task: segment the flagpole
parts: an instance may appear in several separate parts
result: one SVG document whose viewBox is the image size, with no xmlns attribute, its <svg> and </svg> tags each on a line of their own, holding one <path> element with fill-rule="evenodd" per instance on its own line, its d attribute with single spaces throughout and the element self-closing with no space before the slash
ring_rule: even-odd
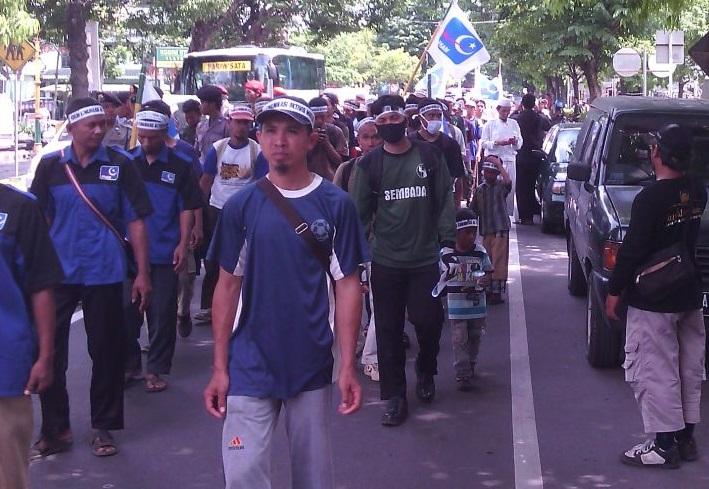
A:
<svg viewBox="0 0 709 489">
<path fill-rule="evenodd" d="M 129 149 L 134 149 L 137 145 L 137 119 L 136 114 L 140 111 L 143 93 L 144 88 L 147 76 L 147 71 L 145 62 L 143 62 L 139 79 L 138 91 L 136 95 L 136 99 L 134 105 L 134 115 L 132 123 L 131 132 L 129 143 Z"/>
<path fill-rule="evenodd" d="M 454 4 L 457 4 L 457 0 L 452 0 L 447 9 L 443 17 L 439 22 L 436 27 L 427 45 L 419 59 L 417 64 L 413 72 L 410 77 L 406 86 L 405 93 L 408 93 L 411 86 L 415 77 L 422 65 L 424 57 L 425 57 L 432 44 L 434 39 L 437 35 L 443 21 L 447 16 Z"/>
</svg>

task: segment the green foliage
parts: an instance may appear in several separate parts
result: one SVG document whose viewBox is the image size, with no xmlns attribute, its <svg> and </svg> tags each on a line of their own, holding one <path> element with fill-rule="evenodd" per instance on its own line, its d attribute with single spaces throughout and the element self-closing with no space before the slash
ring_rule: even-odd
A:
<svg viewBox="0 0 709 489">
<path fill-rule="evenodd" d="M 133 54 L 129 48 L 122 45 L 115 44 L 110 46 L 106 46 L 103 51 L 103 73 L 105 78 L 110 79 L 117 79 L 121 74 L 120 65 L 133 60 Z"/>
<path fill-rule="evenodd" d="M 30 39 L 39 31 L 39 24 L 35 18 L 26 10 L 26 4 L 24 0 L 0 0 L 0 44 L 6 45 L 11 43 L 15 43 Z"/>
</svg>

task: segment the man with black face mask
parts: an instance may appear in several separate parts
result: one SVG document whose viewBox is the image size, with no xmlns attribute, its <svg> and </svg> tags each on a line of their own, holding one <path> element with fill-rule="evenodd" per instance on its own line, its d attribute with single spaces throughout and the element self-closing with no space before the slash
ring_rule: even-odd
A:
<svg viewBox="0 0 709 489">
<path fill-rule="evenodd" d="M 455 235 L 455 209 L 452 192 L 452 180 L 446 164 L 440 158 L 438 149 L 427 143 L 406 138 L 407 121 L 403 97 L 385 94 L 372 104 L 371 112 L 384 146 L 373 150 L 359 160 L 353 191 L 353 197 L 363 224 L 372 230 L 372 248 L 373 258 L 371 279 L 375 318 L 381 393 L 381 398 L 388 401 L 382 420 L 384 426 L 395 426 L 404 422 L 408 414 L 406 395 L 405 352 L 402 336 L 406 311 L 415 328 L 420 348 L 416 363 L 417 382 L 416 395 L 422 402 L 431 402 L 435 396 L 434 376 L 437 372 L 437 358 L 443 318 L 442 303 L 430 293 L 439 279 L 438 260 L 450 263 Z"/>
</svg>

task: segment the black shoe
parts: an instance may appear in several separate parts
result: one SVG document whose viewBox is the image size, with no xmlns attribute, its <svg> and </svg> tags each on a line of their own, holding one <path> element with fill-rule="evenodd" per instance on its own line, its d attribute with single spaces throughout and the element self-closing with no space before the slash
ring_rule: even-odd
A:
<svg viewBox="0 0 709 489">
<path fill-rule="evenodd" d="M 435 392 L 436 392 L 434 379 L 432 375 L 428 374 L 419 374 L 417 378 L 416 394 L 419 399 L 424 402 L 429 403 L 433 401 L 435 397 Z"/>
<path fill-rule="evenodd" d="M 676 443 L 670 448 L 665 450 L 656 445 L 655 440 L 649 440 L 644 443 L 635 446 L 621 455 L 621 462 L 628 465 L 643 467 L 650 467 L 670 469 L 676 469 L 680 467 L 680 454 Z"/>
<path fill-rule="evenodd" d="M 406 398 L 395 397 L 388 400 L 387 406 L 381 420 L 381 424 L 385 426 L 389 426 L 393 427 L 402 424 L 408 416 L 408 406 Z"/>
<path fill-rule="evenodd" d="M 181 338 L 186 338 L 190 336 L 193 328 L 191 317 L 189 315 L 185 316 L 178 317 L 177 324 L 177 329 L 179 334 Z"/>
<path fill-rule="evenodd" d="M 462 377 L 457 379 L 456 378 L 457 383 L 457 387 L 459 391 L 464 392 L 468 392 L 472 391 L 473 387 L 472 381 L 470 377 Z"/>
<path fill-rule="evenodd" d="M 689 462 L 698 460 L 698 452 L 695 440 L 692 436 L 689 438 L 684 440 L 677 438 L 677 446 L 681 460 Z"/>
<path fill-rule="evenodd" d="M 402 337 L 402 341 L 405 349 L 409 349 L 410 347 L 410 340 L 408 334 L 405 332 L 404 332 Z"/>
</svg>

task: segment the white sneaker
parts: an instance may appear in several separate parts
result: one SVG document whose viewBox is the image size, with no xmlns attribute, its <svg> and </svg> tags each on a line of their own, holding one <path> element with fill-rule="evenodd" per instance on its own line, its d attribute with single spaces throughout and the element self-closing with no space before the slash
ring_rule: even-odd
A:
<svg viewBox="0 0 709 489">
<path fill-rule="evenodd" d="M 210 322 L 211 320 L 211 307 L 210 309 L 206 309 L 200 311 L 194 315 L 194 320 L 197 322 Z"/>
<path fill-rule="evenodd" d="M 364 371 L 365 375 L 369 376 L 372 381 L 379 382 L 380 378 L 379 380 L 378 364 L 374 363 L 376 364 L 366 364 L 364 367 Z"/>
<path fill-rule="evenodd" d="M 678 449 L 676 444 L 666 451 L 656 445 L 655 440 L 652 439 L 635 446 L 621 455 L 621 462 L 625 464 L 644 467 L 657 467 L 671 469 L 679 468 L 680 464 L 679 462 L 680 458 Z"/>
</svg>

